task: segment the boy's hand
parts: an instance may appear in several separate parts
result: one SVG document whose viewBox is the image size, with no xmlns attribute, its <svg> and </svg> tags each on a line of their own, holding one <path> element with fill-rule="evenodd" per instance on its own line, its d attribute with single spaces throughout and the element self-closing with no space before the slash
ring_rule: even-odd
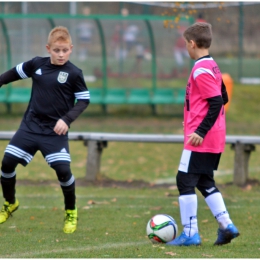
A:
<svg viewBox="0 0 260 260">
<path fill-rule="evenodd" d="M 193 146 L 198 146 L 202 144 L 203 140 L 203 138 L 199 136 L 199 135 L 194 132 L 194 133 L 188 135 L 189 139 L 188 138 L 187 144 L 189 144 Z"/>
<path fill-rule="evenodd" d="M 61 119 L 59 119 L 56 124 L 54 128 L 54 132 L 59 135 L 65 135 L 67 133 L 68 129 L 68 125 Z"/>
</svg>

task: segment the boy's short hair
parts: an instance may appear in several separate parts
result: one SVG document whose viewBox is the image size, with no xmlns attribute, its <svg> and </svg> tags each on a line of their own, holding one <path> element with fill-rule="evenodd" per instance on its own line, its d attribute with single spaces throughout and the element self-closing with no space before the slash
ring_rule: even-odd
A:
<svg viewBox="0 0 260 260">
<path fill-rule="evenodd" d="M 198 22 L 196 23 L 195 23 L 186 29 L 183 34 L 184 38 L 189 42 L 191 40 L 193 40 L 196 44 L 198 48 L 203 48 L 207 49 L 210 47 L 212 39 L 212 28 L 211 24 L 203 22 Z"/>
<path fill-rule="evenodd" d="M 67 28 L 63 26 L 56 26 L 58 27 L 54 27 L 50 32 L 48 38 L 48 45 L 50 45 L 55 42 L 60 41 L 68 42 L 68 43 L 72 44 L 72 42 L 70 34 Z"/>
</svg>

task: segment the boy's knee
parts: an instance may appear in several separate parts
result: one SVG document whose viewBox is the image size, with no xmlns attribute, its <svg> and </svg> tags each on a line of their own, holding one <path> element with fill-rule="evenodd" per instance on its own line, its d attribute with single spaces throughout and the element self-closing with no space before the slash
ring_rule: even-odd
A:
<svg viewBox="0 0 260 260">
<path fill-rule="evenodd" d="M 7 173 L 12 173 L 14 172 L 16 167 L 18 163 L 14 158 L 8 156 L 4 156 L 3 160 L 2 161 L 1 171 L 4 173 L 9 174 Z"/>
<path fill-rule="evenodd" d="M 181 172 L 182 171 L 178 171 L 176 178 L 177 187 L 180 195 L 188 195 L 197 194 L 195 193 L 196 179 L 193 175 Z"/>
<path fill-rule="evenodd" d="M 206 188 L 197 187 L 198 189 L 204 197 L 205 198 L 206 198 L 211 195 L 215 193 L 220 192 L 217 187 L 213 186 Z"/>
<path fill-rule="evenodd" d="M 69 164 L 59 164 L 51 167 L 56 171 L 56 175 L 57 175 L 59 181 L 61 182 L 65 182 L 69 180 L 70 178 L 71 180 L 72 175 L 71 171 L 70 166 Z"/>
</svg>

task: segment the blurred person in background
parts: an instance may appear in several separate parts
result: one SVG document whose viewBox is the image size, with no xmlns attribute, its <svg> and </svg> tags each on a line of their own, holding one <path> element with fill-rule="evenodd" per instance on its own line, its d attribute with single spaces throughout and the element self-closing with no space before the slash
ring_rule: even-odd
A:
<svg viewBox="0 0 260 260">
<path fill-rule="evenodd" d="M 77 29 L 77 33 L 79 45 L 78 52 L 78 57 L 79 61 L 85 61 L 88 57 L 88 51 L 91 41 L 93 34 L 93 28 L 94 30 L 92 23 L 88 20 L 87 19 L 78 24 Z M 83 9 L 83 15 L 87 16 L 90 15 L 91 11 L 92 10 L 88 7 L 86 5 Z"/>
<path fill-rule="evenodd" d="M 185 41 L 183 37 L 183 33 L 186 28 L 187 27 L 181 26 L 180 26 L 177 31 L 177 37 L 174 43 L 173 51 L 173 55 L 177 65 L 177 69 L 176 74 L 177 77 L 182 76 L 187 76 L 187 70 L 185 67 L 185 59 L 186 61 L 189 57 L 188 50 L 187 52 Z"/>
</svg>

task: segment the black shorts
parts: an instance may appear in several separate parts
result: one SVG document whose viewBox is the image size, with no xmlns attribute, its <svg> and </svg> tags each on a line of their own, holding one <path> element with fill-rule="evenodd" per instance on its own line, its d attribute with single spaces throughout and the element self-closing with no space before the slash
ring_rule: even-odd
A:
<svg viewBox="0 0 260 260">
<path fill-rule="evenodd" d="M 195 186 L 201 192 L 204 197 L 206 197 L 216 192 L 219 192 L 218 188 L 215 186 L 215 182 L 213 174 L 200 174 L 186 173 L 179 171 L 176 177 L 177 185 L 180 195 L 196 194 L 195 193 Z"/>
<path fill-rule="evenodd" d="M 5 155 L 13 158 L 17 160 L 21 165 L 25 166 L 31 161 L 37 151 L 41 151 L 42 155 L 50 166 L 53 166 L 61 163 L 70 164 L 71 160 L 69 150 L 68 135 L 44 135 L 40 134 L 32 133 L 18 129 L 18 130 L 13 137 L 10 142 L 7 146 L 5 150 Z"/>
<path fill-rule="evenodd" d="M 191 151 L 184 149 L 181 157 L 180 164 L 178 170 L 182 172 L 188 173 L 201 174 L 213 174 L 214 170 L 217 170 L 219 163 L 221 155 L 221 153 L 204 153 Z"/>
</svg>

